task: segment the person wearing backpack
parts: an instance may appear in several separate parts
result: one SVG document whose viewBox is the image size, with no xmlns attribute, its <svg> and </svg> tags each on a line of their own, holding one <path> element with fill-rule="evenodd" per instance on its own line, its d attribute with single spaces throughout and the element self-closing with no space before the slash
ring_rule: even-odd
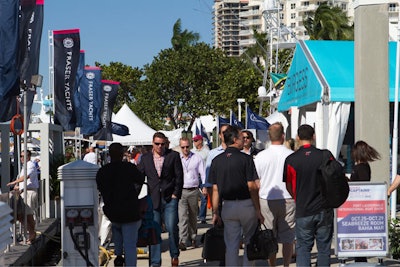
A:
<svg viewBox="0 0 400 267">
<path fill-rule="evenodd" d="M 321 190 L 321 183 L 322 175 L 320 169 L 323 158 L 323 150 L 317 149 L 313 144 L 315 137 L 314 128 L 309 125 L 305 124 L 299 127 L 297 133 L 297 140 L 300 147 L 297 151 L 288 156 L 285 161 L 284 167 L 283 180 L 286 184 L 287 190 L 296 202 L 296 225 L 295 229 L 296 235 L 296 250 L 297 254 L 296 263 L 297 266 L 311 266 L 311 251 L 316 239 L 318 253 L 317 260 L 317 266 L 330 266 L 330 255 L 333 230 L 333 221 L 334 217 L 333 208 L 328 208 L 324 205 L 325 201 Z M 335 158 L 333 156 L 329 151 L 331 158 Z"/>
</svg>

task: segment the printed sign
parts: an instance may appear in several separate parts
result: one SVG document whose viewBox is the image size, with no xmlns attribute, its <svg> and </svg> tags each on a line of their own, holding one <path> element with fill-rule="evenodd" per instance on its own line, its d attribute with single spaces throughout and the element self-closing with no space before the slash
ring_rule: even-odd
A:
<svg viewBox="0 0 400 267">
<path fill-rule="evenodd" d="M 337 257 L 369 257 L 386 256 L 388 253 L 388 235 L 387 204 L 387 185 L 384 183 L 375 183 L 351 182 L 349 196 L 345 203 L 336 210 L 335 233 L 337 234 L 336 253 Z"/>
</svg>

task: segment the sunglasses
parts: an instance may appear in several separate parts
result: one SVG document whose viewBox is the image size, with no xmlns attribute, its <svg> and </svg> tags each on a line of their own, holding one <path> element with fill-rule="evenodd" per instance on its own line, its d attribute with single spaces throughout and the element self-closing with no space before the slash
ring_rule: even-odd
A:
<svg viewBox="0 0 400 267">
<path fill-rule="evenodd" d="M 189 148 L 189 146 L 181 146 L 182 149 Z"/>
<path fill-rule="evenodd" d="M 243 136 L 243 139 L 252 139 L 248 136 Z"/>
<path fill-rule="evenodd" d="M 166 144 L 164 143 L 159 143 L 155 142 L 153 143 L 157 146 L 163 146 Z"/>
</svg>

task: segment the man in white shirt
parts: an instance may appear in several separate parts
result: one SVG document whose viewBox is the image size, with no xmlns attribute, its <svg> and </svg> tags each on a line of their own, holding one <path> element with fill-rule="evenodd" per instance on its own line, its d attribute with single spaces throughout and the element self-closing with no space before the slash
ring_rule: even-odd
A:
<svg viewBox="0 0 400 267">
<path fill-rule="evenodd" d="M 199 179 L 200 175 L 202 185 L 205 183 L 205 176 L 204 163 L 201 157 L 190 151 L 190 142 L 188 138 L 181 138 L 180 141 L 181 154 L 180 155 L 184 174 L 182 195 L 178 205 L 179 221 L 179 239 L 180 237 L 179 248 L 182 250 L 186 250 L 186 246 L 189 240 L 191 243 L 192 247 L 196 247 L 197 223 L 199 188 L 200 188 Z M 207 192 L 206 187 L 202 187 L 202 194 L 206 196 Z"/>
<path fill-rule="evenodd" d="M 281 123 L 274 123 L 269 128 L 269 135 L 271 142 L 269 148 L 258 153 L 254 160 L 257 172 L 260 179 L 260 187 L 259 192 L 261 211 L 265 219 L 265 224 L 268 229 L 272 229 L 279 242 L 283 244 L 283 266 L 289 266 L 293 251 L 293 245 L 295 234 L 295 203 L 291 196 L 287 190 L 286 185 L 283 181 L 283 177 L 284 165 L 286 157 L 294 152 L 284 146 L 285 136 L 283 127 Z M 269 266 L 276 266 L 276 254 L 269 256 Z"/>
<path fill-rule="evenodd" d="M 26 192 L 27 194 L 27 198 L 25 202 L 27 206 L 26 208 L 27 216 L 27 229 L 29 233 L 28 243 L 32 242 L 36 238 L 35 225 L 34 215 L 38 207 L 38 196 L 37 191 L 39 187 L 39 183 L 38 179 L 37 170 L 35 163 L 31 161 L 31 151 L 28 150 L 26 156 L 27 154 L 27 178 L 26 182 L 27 186 Z M 24 183 L 25 177 L 24 170 L 24 166 L 22 166 L 22 170 L 18 176 L 15 180 L 7 184 L 7 186 L 14 186 L 14 190 L 19 190 L 21 193 L 21 197 L 25 198 L 24 197 Z M 24 161 L 24 151 L 22 151 L 20 155 L 20 159 L 23 164 Z M 25 216 L 22 216 L 17 219 L 23 222 Z"/>
<path fill-rule="evenodd" d="M 83 159 L 85 161 L 93 164 L 97 164 L 97 156 L 94 150 L 94 147 L 90 146 L 89 149 L 89 153 L 86 154 Z"/>
</svg>

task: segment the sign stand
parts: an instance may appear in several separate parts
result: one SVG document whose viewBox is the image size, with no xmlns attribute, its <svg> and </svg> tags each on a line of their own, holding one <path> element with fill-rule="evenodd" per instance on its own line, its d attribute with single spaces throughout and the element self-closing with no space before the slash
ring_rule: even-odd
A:
<svg viewBox="0 0 400 267">
<path fill-rule="evenodd" d="M 382 263 L 384 257 L 388 256 L 389 243 L 388 233 L 387 200 L 387 183 L 357 182 L 349 182 L 350 190 L 349 196 L 345 203 L 335 211 L 335 220 L 334 229 L 336 238 L 335 253 L 341 261 L 341 266 L 348 265 L 344 263 L 346 258 L 353 257 L 381 257 L 378 263 Z M 375 263 L 371 265 L 367 263 L 358 263 L 367 266 L 375 266 Z M 354 265 L 359 265 L 356 262 Z"/>
</svg>

